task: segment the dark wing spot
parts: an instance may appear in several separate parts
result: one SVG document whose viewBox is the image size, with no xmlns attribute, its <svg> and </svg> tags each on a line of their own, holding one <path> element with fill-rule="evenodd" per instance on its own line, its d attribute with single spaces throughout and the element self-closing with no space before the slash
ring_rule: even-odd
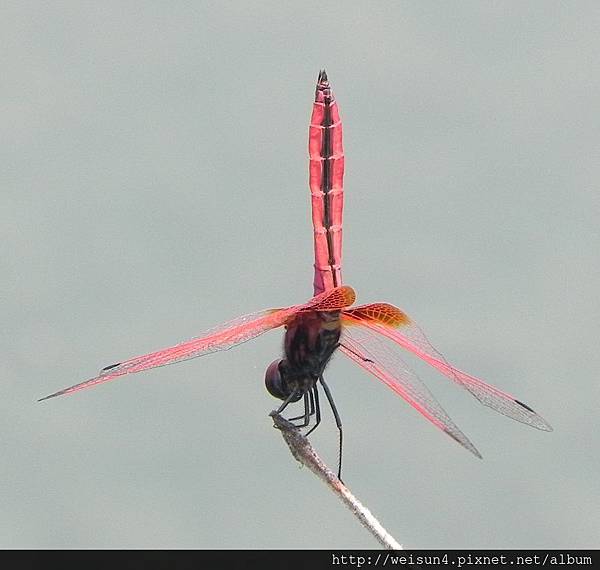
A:
<svg viewBox="0 0 600 570">
<path fill-rule="evenodd" d="M 107 366 L 101 369 L 101 372 L 107 371 L 116 367 L 120 365 L 122 363 L 116 363 Z"/>
<path fill-rule="evenodd" d="M 520 401 L 516 400 L 515 401 L 515 402 L 529 411 L 533 413 L 537 413 L 534 410 L 527 405 Z"/>
</svg>

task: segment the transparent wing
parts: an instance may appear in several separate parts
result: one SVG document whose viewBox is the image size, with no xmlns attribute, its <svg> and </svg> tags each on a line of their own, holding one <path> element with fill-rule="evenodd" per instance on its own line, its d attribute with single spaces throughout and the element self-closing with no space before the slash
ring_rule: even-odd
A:
<svg viewBox="0 0 600 570">
<path fill-rule="evenodd" d="M 404 399 L 421 414 L 437 427 L 479 458 L 482 456 L 469 439 L 454 423 L 424 384 L 379 334 L 365 326 L 361 326 L 357 320 L 356 326 L 344 327 L 342 334 L 341 349 L 343 353 L 379 379 Z"/>
<path fill-rule="evenodd" d="M 398 308 L 386 303 L 377 303 L 372 305 L 366 305 L 344 310 L 344 315 L 348 317 L 351 323 L 360 323 L 368 329 L 381 335 L 385 336 L 431 365 L 451 380 L 469 391 L 478 401 L 502 414 L 519 422 L 544 431 L 552 431 L 550 424 L 530 407 L 509 394 L 493 386 L 450 365 L 445 359 L 431 344 L 421 329 L 413 322 Z M 377 311 L 385 317 L 379 318 L 373 318 Z"/>
<path fill-rule="evenodd" d="M 175 363 L 231 348 L 287 323 L 296 313 L 306 310 L 338 310 L 353 304 L 355 297 L 354 291 L 349 287 L 339 287 L 312 298 L 308 303 L 280 309 L 268 309 L 245 315 L 211 329 L 198 337 L 167 348 L 104 367 L 98 376 L 54 393 L 40 399 L 44 400 L 58 396 L 71 393 L 112 380 L 120 376 Z"/>
</svg>

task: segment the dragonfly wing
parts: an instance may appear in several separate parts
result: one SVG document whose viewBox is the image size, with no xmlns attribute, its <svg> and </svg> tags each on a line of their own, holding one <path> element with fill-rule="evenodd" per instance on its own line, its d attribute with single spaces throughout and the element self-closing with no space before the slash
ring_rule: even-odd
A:
<svg viewBox="0 0 600 570">
<path fill-rule="evenodd" d="M 103 368 L 98 376 L 59 391 L 41 399 L 42 400 L 74 392 L 112 380 L 121 376 L 175 363 L 214 352 L 228 349 L 253 338 L 271 329 L 283 325 L 288 314 L 286 309 L 261 311 L 240 317 L 209 330 L 198 337 L 167 348 L 144 355 L 132 358 Z"/>
<path fill-rule="evenodd" d="M 386 341 L 374 331 L 364 326 L 359 325 L 351 327 L 344 327 L 342 334 L 341 349 L 343 353 L 379 379 L 404 399 L 421 414 L 437 427 L 446 433 L 456 441 L 480 459 L 481 455 L 469 439 L 454 423 L 428 389 L 417 376 L 404 362 Z"/>
<path fill-rule="evenodd" d="M 200 336 L 170 347 L 105 367 L 98 376 L 41 398 L 43 400 L 77 391 L 109 381 L 121 376 L 175 363 L 205 355 L 213 352 L 226 350 L 258 336 L 272 329 L 282 326 L 297 313 L 304 310 L 338 310 L 351 304 L 356 296 L 350 287 L 339 287 L 312 298 L 311 300 L 304 304 L 281 309 L 267 309 L 239 317 L 209 330 Z"/>
<path fill-rule="evenodd" d="M 411 352 L 435 368 L 454 382 L 466 389 L 481 403 L 512 419 L 535 428 L 545 431 L 552 431 L 550 424 L 530 407 L 509 394 L 493 386 L 450 365 L 446 360 L 431 344 L 422 330 L 399 309 L 386 303 L 377 303 L 345 310 L 344 315 L 349 318 L 351 322 L 359 323 L 373 331 L 387 337 L 402 347 Z M 373 307 L 378 307 L 385 318 L 373 318 Z"/>
</svg>

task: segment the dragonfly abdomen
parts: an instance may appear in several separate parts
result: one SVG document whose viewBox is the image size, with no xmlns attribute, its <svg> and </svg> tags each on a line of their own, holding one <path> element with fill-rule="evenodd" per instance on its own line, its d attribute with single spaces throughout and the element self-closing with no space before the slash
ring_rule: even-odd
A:
<svg viewBox="0 0 600 570">
<path fill-rule="evenodd" d="M 312 213 L 314 233 L 315 270 L 314 277 L 314 295 L 341 285 L 343 190 L 344 160 L 342 137 L 342 127 L 337 104 L 334 97 L 325 70 L 319 73 L 309 132 L 309 155 L 310 159 L 309 180 L 312 202 Z"/>
</svg>

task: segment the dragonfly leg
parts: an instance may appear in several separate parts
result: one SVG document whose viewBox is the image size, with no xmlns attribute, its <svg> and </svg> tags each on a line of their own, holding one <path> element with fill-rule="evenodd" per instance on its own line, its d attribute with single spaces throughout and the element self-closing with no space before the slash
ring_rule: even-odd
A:
<svg viewBox="0 0 600 570">
<path fill-rule="evenodd" d="M 319 402 L 318 387 L 315 383 L 311 391 L 314 395 L 314 400 L 316 416 L 315 425 L 304 435 L 307 437 L 317 428 L 321 421 L 321 417 L 320 406 Z"/>
<path fill-rule="evenodd" d="M 315 412 L 315 405 L 312 392 L 310 391 L 305 394 L 305 399 L 308 393 L 309 401 L 309 408 L 310 406 L 309 416 L 312 416 Z M 288 418 L 288 421 L 292 422 L 306 417 L 306 410 L 303 414 L 292 418 Z M 297 426 L 300 427 L 302 426 Z"/>
<path fill-rule="evenodd" d="M 338 347 L 339 346 L 343 347 L 344 349 L 353 354 L 361 360 L 365 362 L 369 362 L 373 363 L 373 361 L 357 353 L 347 346 L 342 343 L 339 343 Z"/>
<path fill-rule="evenodd" d="M 305 427 L 309 425 L 310 419 L 310 400 L 312 396 L 309 392 L 305 392 L 303 397 L 304 403 L 304 412 L 303 416 L 304 422 L 300 424 L 296 427 Z"/>
<path fill-rule="evenodd" d="M 335 418 L 336 425 L 338 429 L 339 433 L 339 450 L 338 473 L 338 479 L 342 481 L 341 477 L 342 463 L 343 434 L 341 418 L 338 413 L 331 393 L 327 385 L 324 380 L 322 374 L 319 378 L 320 383 L 322 385 Z"/>
<path fill-rule="evenodd" d="M 275 413 L 280 414 L 284 411 L 287 406 L 293 401 L 295 401 L 296 396 L 298 391 L 295 388 L 283 402 L 275 412 Z"/>
</svg>

